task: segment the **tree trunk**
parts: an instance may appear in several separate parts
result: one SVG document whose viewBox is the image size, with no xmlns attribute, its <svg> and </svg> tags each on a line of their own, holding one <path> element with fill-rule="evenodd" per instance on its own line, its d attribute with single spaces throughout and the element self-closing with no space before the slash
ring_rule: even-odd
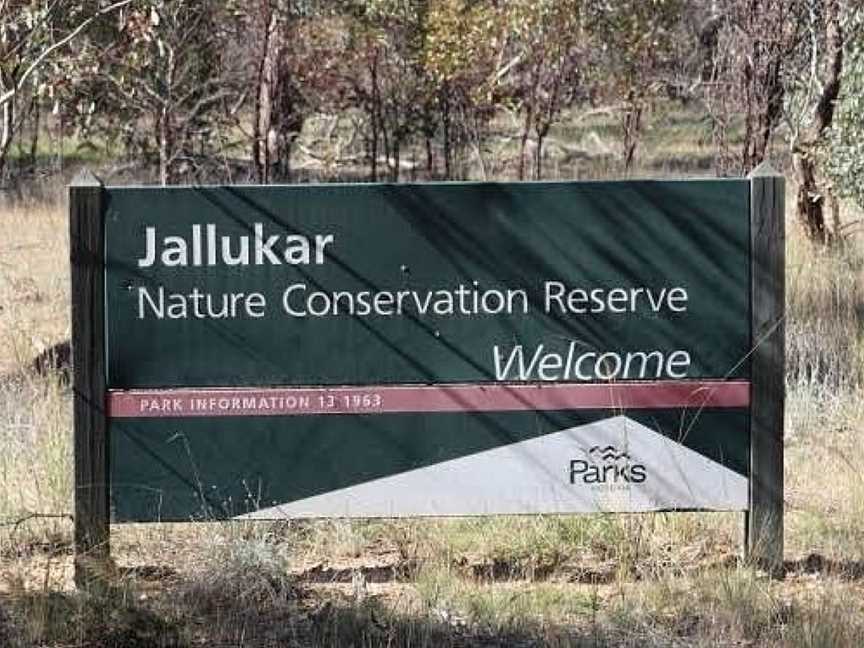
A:
<svg viewBox="0 0 864 648">
<path fill-rule="evenodd" d="M 531 110 L 526 108 L 526 115 L 520 139 L 520 148 L 518 172 L 518 180 L 525 180 L 527 165 L 527 147 L 531 124 Z"/>
<path fill-rule="evenodd" d="M 283 173 L 286 182 L 290 183 L 293 181 L 292 174 L 293 171 L 291 161 L 292 157 L 294 139 L 288 139 L 285 144 L 285 155 L 283 161 Z"/>
<path fill-rule="evenodd" d="M 776 59 L 771 64 L 767 73 L 770 81 L 766 90 L 768 95 L 765 111 L 761 116 L 760 131 L 756 135 L 755 149 L 753 158 L 749 167 L 750 169 L 754 168 L 765 159 L 775 129 L 781 120 L 785 95 L 785 89 L 781 75 L 782 64 L 780 60 Z"/>
<path fill-rule="evenodd" d="M 803 227 L 809 239 L 821 243 L 825 243 L 827 239 L 826 235 L 824 215 L 824 198 L 820 191 L 816 178 L 816 166 L 811 157 L 802 153 L 795 153 L 795 170 L 798 177 L 798 186 L 796 204 L 799 221 Z"/>
<path fill-rule="evenodd" d="M 624 166 L 625 172 L 629 174 L 632 169 L 636 152 L 641 136 L 643 109 L 642 103 L 639 97 L 638 98 L 632 90 L 627 101 L 627 106 L 623 121 L 624 139 Z"/>
<path fill-rule="evenodd" d="M 426 169 L 428 179 L 433 179 L 435 174 L 433 149 L 432 146 L 432 137 L 427 133 L 425 136 Z"/>
<path fill-rule="evenodd" d="M 382 140 L 385 162 L 385 173 L 383 174 L 385 179 L 389 179 L 390 153 L 390 145 L 391 147 L 390 136 L 385 119 L 381 118 L 379 126 Z"/>
<path fill-rule="evenodd" d="M 444 180 L 452 180 L 452 160 L 451 129 L 450 104 L 446 97 L 442 104 L 442 116 L 441 114 L 442 124 L 443 154 L 444 160 Z"/>
<path fill-rule="evenodd" d="M 276 182 L 287 183 L 292 183 L 292 172 L 291 159 L 293 148 L 294 137 L 288 135 L 278 137 L 276 159 L 274 163 L 276 171 Z"/>
<path fill-rule="evenodd" d="M 163 186 L 170 184 L 170 157 L 171 153 L 170 146 L 170 128 L 168 122 L 169 118 L 167 109 L 163 108 L 160 112 L 158 125 L 159 151 L 159 172 L 160 184 Z"/>
<path fill-rule="evenodd" d="M 823 62 L 823 84 L 815 110 L 814 121 L 805 143 L 795 149 L 793 159 L 799 183 L 798 195 L 796 202 L 798 219 L 810 239 L 824 244 L 830 240 L 825 223 L 825 191 L 818 177 L 816 164 L 808 151 L 821 141 L 832 124 L 837 100 L 841 90 L 845 40 L 840 21 L 840 7 L 837 0 L 829 0 L 825 6 L 825 52 Z M 840 226 L 835 221 L 835 227 Z"/>
<path fill-rule="evenodd" d="M 378 158 L 378 150 L 379 136 L 383 136 L 384 142 L 385 157 L 387 151 L 386 130 L 382 115 L 381 102 L 378 84 L 378 56 L 377 52 L 371 62 L 370 69 L 371 89 L 370 112 L 373 133 L 372 144 L 371 167 L 371 178 L 372 182 L 377 182 L 378 176 L 377 170 Z"/>
<path fill-rule="evenodd" d="M 374 109 L 373 110 L 370 116 L 371 127 L 370 148 L 370 178 L 371 182 L 377 182 L 377 163 L 378 153 L 379 131 L 376 115 Z"/>
<path fill-rule="evenodd" d="M 277 37 L 278 27 L 278 16 L 272 7 L 268 7 L 262 22 L 264 32 L 260 60 L 258 66 L 253 139 L 253 161 L 258 182 L 262 184 L 268 184 L 270 180 L 271 157 L 270 136 L 273 126 L 273 102 L 278 83 L 277 75 L 279 42 Z"/>
<path fill-rule="evenodd" d="M 535 180 L 542 180 L 542 152 L 545 135 L 537 134 L 537 144 L 535 154 Z"/>
<path fill-rule="evenodd" d="M 535 133 L 537 141 L 534 159 L 535 164 L 534 173 L 535 180 L 541 180 L 543 173 L 543 146 L 546 138 L 550 131 L 554 118 L 550 111 L 543 111 L 543 116 L 539 116 L 535 125 Z"/>
<path fill-rule="evenodd" d="M 38 100 L 34 100 L 32 109 L 31 136 L 29 156 L 31 165 L 34 170 L 37 168 L 38 156 L 38 146 L 41 123 L 41 105 Z"/>
<path fill-rule="evenodd" d="M 0 182 L 1 184 L 6 168 L 8 151 L 14 135 L 14 99 L 11 99 L 2 105 L 2 131 L 0 131 Z"/>
</svg>

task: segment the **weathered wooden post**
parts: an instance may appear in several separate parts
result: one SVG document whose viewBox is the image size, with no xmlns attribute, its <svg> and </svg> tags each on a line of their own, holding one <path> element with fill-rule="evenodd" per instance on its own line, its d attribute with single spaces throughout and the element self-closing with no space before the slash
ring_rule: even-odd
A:
<svg viewBox="0 0 864 648">
<path fill-rule="evenodd" d="M 751 561 L 775 575 L 782 575 L 784 538 L 783 528 L 784 512 L 784 373 L 785 359 L 784 310 L 785 306 L 784 191 L 784 178 L 767 163 L 762 163 L 751 174 L 751 329 L 753 349 L 751 361 L 751 463 L 749 509 L 746 520 L 746 553 Z"/>
<path fill-rule="evenodd" d="M 87 587 L 104 576 L 109 554 L 109 506 L 107 432 L 105 404 L 104 267 L 104 248 L 103 187 L 101 181 L 85 169 L 73 181 L 70 187 L 70 246 L 74 432 L 75 582 L 77 587 Z"/>
</svg>

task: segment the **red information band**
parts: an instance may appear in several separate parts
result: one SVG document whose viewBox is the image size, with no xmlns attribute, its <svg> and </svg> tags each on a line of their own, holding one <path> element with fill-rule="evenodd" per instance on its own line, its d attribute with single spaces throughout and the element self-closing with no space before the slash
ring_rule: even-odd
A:
<svg viewBox="0 0 864 648">
<path fill-rule="evenodd" d="M 644 409 L 744 408 L 750 405 L 750 384 L 746 381 L 660 381 L 656 382 L 516 384 L 448 385 L 383 385 L 340 387 L 193 388 L 154 390 L 109 391 L 107 397 L 108 417 L 115 418 L 258 416 L 286 416 L 293 415 L 524 411 L 599 409 L 619 410 Z"/>
</svg>

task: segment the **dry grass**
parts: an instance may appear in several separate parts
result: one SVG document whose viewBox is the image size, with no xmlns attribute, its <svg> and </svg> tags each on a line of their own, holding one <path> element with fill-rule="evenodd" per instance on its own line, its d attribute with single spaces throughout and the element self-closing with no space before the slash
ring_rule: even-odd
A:
<svg viewBox="0 0 864 648">
<path fill-rule="evenodd" d="M 864 318 L 864 246 L 860 245 L 860 239 L 852 239 L 845 249 L 825 249 L 815 246 L 797 234 L 789 238 L 787 248 L 787 368 L 788 382 L 793 389 L 824 389 L 826 393 L 840 393 L 858 388 L 864 383 L 864 337 L 861 330 L 861 323 Z"/>
<path fill-rule="evenodd" d="M 864 239 L 850 239 L 844 248 L 822 250 L 797 235 L 789 237 L 787 247 L 787 471 L 786 482 L 789 546 L 800 555 L 810 553 L 832 557 L 840 567 L 854 565 L 864 557 L 864 478 L 858 465 L 864 446 L 864 275 Z M 852 220 L 857 215 L 847 213 L 847 219 Z"/>
<path fill-rule="evenodd" d="M 36 355 L 58 341 L 69 337 L 68 225 L 65 209 L 56 203 L 27 202 L 0 207 L 0 223 L 5 233 L 0 242 L 0 376 L 21 369 Z"/>
<path fill-rule="evenodd" d="M 787 549 L 788 575 L 784 581 L 771 581 L 738 561 L 742 516 L 727 514 L 667 514 L 632 516 L 560 516 L 390 522 L 236 523 L 190 525 L 128 525 L 115 528 L 112 539 L 117 568 L 112 589 L 99 595 L 76 594 L 71 584 L 70 523 L 62 518 L 34 518 L 15 524 L 32 512 L 59 514 L 70 512 L 70 396 L 62 382 L 23 371 L 34 354 L 67 334 L 67 262 L 64 208 L 32 206 L 0 212 L 8 235 L 0 243 L 0 373 L 18 377 L 0 382 L 0 516 L 7 524 L 0 529 L 0 646 L 278 646 L 651 645 L 858 646 L 864 642 L 864 479 L 857 464 L 864 448 L 863 246 L 858 242 L 843 250 L 815 250 L 796 234 L 790 235 L 788 255 Z"/>
</svg>

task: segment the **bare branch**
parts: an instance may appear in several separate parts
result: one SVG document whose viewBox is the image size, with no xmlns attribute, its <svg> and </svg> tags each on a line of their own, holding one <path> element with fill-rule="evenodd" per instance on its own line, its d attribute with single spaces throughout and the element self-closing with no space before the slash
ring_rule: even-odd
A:
<svg viewBox="0 0 864 648">
<path fill-rule="evenodd" d="M 131 106 L 135 106 L 139 103 L 134 96 L 129 93 L 125 86 L 121 81 L 111 74 L 103 73 L 102 76 L 113 84 L 118 93 L 122 95 Z M 162 99 L 157 96 L 156 95 L 157 105 L 161 105 L 163 103 Z"/>
</svg>

